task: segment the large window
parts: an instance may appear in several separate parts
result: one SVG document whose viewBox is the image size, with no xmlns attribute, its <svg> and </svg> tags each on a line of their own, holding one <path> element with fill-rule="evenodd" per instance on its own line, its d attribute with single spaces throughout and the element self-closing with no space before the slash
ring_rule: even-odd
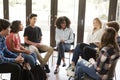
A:
<svg viewBox="0 0 120 80">
<path fill-rule="evenodd" d="M 70 0 L 58 0 L 58 11 L 57 11 L 58 13 L 57 14 L 59 15 L 57 17 L 59 17 L 59 16 L 67 16 L 71 20 L 71 28 L 73 29 L 73 32 L 75 33 L 75 35 L 77 35 L 77 20 L 78 20 L 78 3 L 79 3 L 79 0 L 71 0 L 71 1 Z M 75 41 L 77 41 L 75 40 Z M 76 43 L 76 42 L 75 43 Z"/>
<path fill-rule="evenodd" d="M 120 24 L 120 0 L 118 0 L 117 9 L 116 18 L 116 22 L 117 20 Z"/>
<path fill-rule="evenodd" d="M 97 17 L 100 18 L 100 19 L 103 23 L 103 25 L 105 21 L 106 23 L 108 19 L 109 3 L 110 0 L 86 0 L 86 7 L 85 18 L 85 22 L 84 37 L 84 42 L 86 42 L 88 33 L 90 31 L 92 31 L 93 27 L 93 19 Z"/>
<path fill-rule="evenodd" d="M 32 13 L 34 13 L 38 15 L 37 20 L 37 21 L 36 25 L 40 27 L 42 31 L 43 35 L 42 39 L 42 43 L 49 45 L 50 43 L 50 1 L 52 0 L 32 0 Z"/>
<path fill-rule="evenodd" d="M 0 18 L 3 18 L 3 0 L 0 0 Z"/>
<path fill-rule="evenodd" d="M 25 4 L 26 0 L 9 0 L 9 19 L 11 22 L 15 20 L 20 20 L 23 24 L 25 28 L 26 22 L 25 24 L 26 20 L 26 8 Z M 24 41 L 23 36 L 23 32 L 25 31 L 21 31 L 20 34 L 22 44 Z"/>
</svg>

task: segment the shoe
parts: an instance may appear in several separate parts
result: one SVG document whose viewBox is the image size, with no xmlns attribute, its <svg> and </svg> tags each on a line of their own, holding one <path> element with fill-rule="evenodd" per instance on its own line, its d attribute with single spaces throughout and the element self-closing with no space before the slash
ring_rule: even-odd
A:
<svg viewBox="0 0 120 80">
<path fill-rule="evenodd" d="M 67 71 L 67 76 L 71 76 L 74 77 L 75 75 L 75 67 L 72 65 L 71 65 L 66 69 Z"/>
<path fill-rule="evenodd" d="M 54 72 L 54 74 L 58 74 L 59 70 L 59 68 L 56 68 Z"/>
<path fill-rule="evenodd" d="M 62 67 L 65 67 L 66 65 L 66 63 L 63 63 Z"/>
<path fill-rule="evenodd" d="M 65 70 L 69 70 L 74 71 L 75 67 L 75 65 L 74 67 L 71 63 L 68 68 Z"/>
<path fill-rule="evenodd" d="M 50 73 L 50 70 L 48 65 L 47 64 L 43 67 L 45 67 L 45 71 L 46 73 Z"/>
</svg>

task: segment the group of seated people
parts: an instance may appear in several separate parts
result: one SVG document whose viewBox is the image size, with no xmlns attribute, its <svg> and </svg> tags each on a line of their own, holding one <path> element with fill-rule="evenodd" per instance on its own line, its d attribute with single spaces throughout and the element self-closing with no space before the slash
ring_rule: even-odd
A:
<svg viewBox="0 0 120 80">
<path fill-rule="evenodd" d="M 42 33 L 41 28 L 35 25 L 37 19 L 37 15 L 35 14 L 30 14 L 28 18 L 29 24 L 25 29 L 24 34 L 24 42 L 25 40 L 24 48 L 21 44 L 19 33 L 19 31 L 23 31 L 23 24 L 18 20 L 13 21 L 10 25 L 9 21 L 4 19 L 0 19 L 0 73 L 11 73 L 11 80 L 20 80 L 21 74 L 21 67 L 22 63 L 29 63 L 30 66 L 33 67 L 38 64 L 37 63 L 37 59 L 47 74 L 48 73 L 50 72 L 49 66 L 47 64 L 48 61 L 53 52 L 53 48 L 42 44 L 41 42 L 42 38 Z M 115 69 L 116 64 L 119 57 L 119 46 L 118 46 L 120 42 L 118 34 L 119 29 L 119 25 L 117 22 L 113 21 L 109 22 L 106 24 L 107 26 L 102 27 L 102 24 L 99 18 L 95 18 L 93 21 L 93 29 L 94 30 L 89 33 L 87 43 L 78 43 L 75 48 L 73 54 L 72 61 L 67 70 L 71 70 L 71 71 L 75 72 L 75 77 L 79 79 L 82 78 L 83 74 L 85 73 L 95 80 L 103 80 L 112 79 L 114 75 L 113 73 Z M 63 65 L 61 66 L 65 67 L 66 65 L 64 52 L 70 50 L 71 44 L 74 40 L 73 31 L 70 27 L 71 22 L 70 22 L 69 18 L 65 16 L 60 16 L 56 21 L 56 27 L 55 36 L 56 44 L 58 52 L 58 56 L 56 70 L 55 68 L 54 74 L 57 74 L 59 71 L 59 67 L 61 63 L 61 59 L 63 61 Z M 41 56 L 40 51 L 43 51 L 47 52 L 44 58 Z M 83 59 L 79 59 L 80 55 Z M 88 65 L 92 63 L 92 66 L 88 66 Z M 108 76 L 108 71 L 110 75 L 111 74 L 112 75 Z M 114 64 L 114 65 L 111 64 L 115 63 Z"/>
<path fill-rule="evenodd" d="M 115 68 L 116 64 L 120 54 L 119 53 L 120 47 L 119 49 L 120 42 L 120 38 L 118 34 L 119 28 L 119 24 L 117 22 L 113 21 L 108 22 L 105 27 L 102 28 L 102 24 L 100 20 L 97 18 L 96 17 L 93 21 L 93 26 L 94 26 L 93 30 L 88 36 L 88 43 L 80 43 L 75 47 L 71 63 L 67 69 L 67 71 L 71 71 L 72 72 L 68 74 L 72 76 L 75 75 L 76 80 L 82 79 L 84 74 L 86 74 L 92 78 L 94 80 L 113 80 Z M 75 72 L 75 74 L 72 73 Z M 82 56 L 82 60 L 81 58 Z"/>
<path fill-rule="evenodd" d="M 42 67 L 45 71 L 46 73 L 50 73 L 50 70 L 48 65 L 47 64 L 48 61 L 50 56 L 51 56 L 53 52 L 53 48 L 45 45 L 41 44 L 42 34 L 41 29 L 37 26 L 35 25 L 37 17 L 37 15 L 35 14 L 30 14 L 29 17 L 29 25 L 25 28 L 24 37 L 24 42 L 25 40 L 24 48 L 21 44 L 19 33 L 19 31 L 22 31 L 23 29 L 23 25 L 20 20 L 16 20 L 11 23 L 7 20 L 3 19 L 0 19 L 0 73 L 11 73 L 11 80 L 21 80 L 21 73 L 22 67 L 25 63 L 28 67 L 29 65 L 31 68 L 38 64 L 37 62 L 37 58 Z M 39 51 L 43 51 L 47 53 L 46 54 L 43 59 L 40 53 L 42 53 Z"/>
</svg>

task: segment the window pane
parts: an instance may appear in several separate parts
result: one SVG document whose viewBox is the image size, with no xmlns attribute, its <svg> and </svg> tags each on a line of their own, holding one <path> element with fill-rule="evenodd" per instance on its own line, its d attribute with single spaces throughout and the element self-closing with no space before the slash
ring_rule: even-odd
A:
<svg viewBox="0 0 120 80">
<path fill-rule="evenodd" d="M 34 13 L 38 15 L 37 17 L 37 21 L 36 25 L 40 27 L 42 31 L 43 35 L 42 39 L 42 43 L 49 45 L 50 45 L 50 1 L 52 0 L 32 0 L 32 13 Z"/>
<path fill-rule="evenodd" d="M 79 0 L 70 0 L 72 1 L 68 0 L 58 0 L 58 16 L 56 17 L 62 16 L 66 16 L 70 19 L 71 23 L 71 28 L 72 28 L 74 33 L 75 33 L 76 36 L 77 34 L 77 27 L 78 13 L 78 6 Z M 76 41 L 76 39 L 74 40 Z M 67 4 L 66 5 L 66 3 L 67 3 Z M 75 42 L 75 43 L 76 43 L 77 42 Z"/>
<path fill-rule="evenodd" d="M 116 22 L 117 20 L 120 24 L 120 0 L 118 0 L 117 9 L 116 18 Z"/>
<path fill-rule="evenodd" d="M 1 14 L 0 12 L 0 18 L 3 18 L 3 0 L 0 0 L 0 10 Z"/>
<path fill-rule="evenodd" d="M 84 42 L 86 42 L 88 33 L 90 31 L 92 31 L 93 27 L 93 19 L 97 17 L 104 23 L 105 22 L 107 22 L 108 18 L 109 4 L 109 0 L 86 0 L 86 6 L 85 19 L 85 23 L 84 38 Z"/>
<path fill-rule="evenodd" d="M 21 21 L 25 27 L 26 24 L 26 16 L 25 18 L 26 12 L 26 5 L 25 4 L 26 0 L 9 0 L 9 18 L 11 22 L 15 20 L 21 20 Z M 20 32 L 21 42 L 23 43 L 24 42 L 23 35 L 23 31 Z"/>
</svg>

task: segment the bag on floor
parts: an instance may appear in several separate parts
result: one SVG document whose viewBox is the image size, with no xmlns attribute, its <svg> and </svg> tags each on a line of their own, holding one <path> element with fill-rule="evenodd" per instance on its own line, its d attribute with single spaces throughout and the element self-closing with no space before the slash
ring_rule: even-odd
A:
<svg viewBox="0 0 120 80">
<path fill-rule="evenodd" d="M 22 75 L 22 80 L 35 80 L 33 75 L 31 71 L 24 69 L 23 68 Z"/>
<path fill-rule="evenodd" d="M 23 67 L 22 72 L 22 79 L 20 80 L 35 80 L 33 75 L 31 71 L 30 72 L 31 67 L 30 67 L 29 63 L 24 63 L 22 67 Z"/>
<path fill-rule="evenodd" d="M 44 70 L 40 65 L 38 65 L 34 66 L 31 70 L 31 71 L 34 77 L 34 80 L 46 80 L 47 78 L 47 76 Z"/>
</svg>

